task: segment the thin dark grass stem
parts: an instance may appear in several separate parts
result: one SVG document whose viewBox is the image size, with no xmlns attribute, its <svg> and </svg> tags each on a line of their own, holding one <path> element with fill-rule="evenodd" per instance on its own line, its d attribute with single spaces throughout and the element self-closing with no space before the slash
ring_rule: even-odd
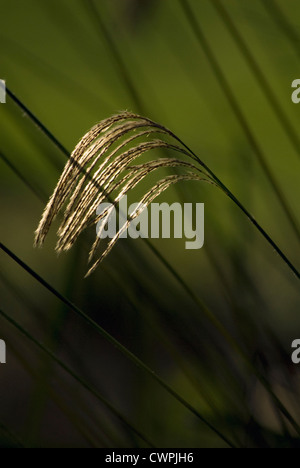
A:
<svg viewBox="0 0 300 468">
<path fill-rule="evenodd" d="M 29 49 L 23 45 L 1 34 L 0 31 L 0 41 L 2 45 L 3 53 L 6 53 L 11 62 L 18 61 L 19 65 L 22 64 L 27 69 L 34 69 L 40 80 L 50 82 L 54 85 L 56 84 L 59 91 L 65 95 L 67 94 L 73 99 L 75 95 L 81 97 L 81 102 L 84 102 L 88 108 L 92 108 L 99 109 L 99 107 L 106 109 L 110 109 L 111 103 L 106 100 L 103 95 L 99 95 L 86 85 L 76 80 L 76 77 L 72 76 L 60 67 L 55 67 L 53 63 L 47 61 L 48 57 L 41 57 L 36 55 Z"/>
<path fill-rule="evenodd" d="M 288 265 L 298 279 L 300 279 L 300 273 L 266 232 L 254 218 L 231 192 L 216 176 L 199 158 L 183 141 L 179 139 L 176 135 L 172 134 L 175 139 L 187 149 L 190 153 L 201 165 L 209 173 L 225 192 L 244 213 L 248 218 L 261 233 L 287 265 Z M 64 153 L 69 159 L 70 154 L 67 150 L 41 122 L 14 94 L 14 93 L 7 88 L 7 93 L 11 98 L 45 134 L 60 151 Z M 193 29 L 201 34 L 201 31 L 198 27 L 198 25 L 192 14 L 191 10 L 187 3 L 183 0 L 179 0 L 191 21 L 194 26 Z M 148 241 L 147 245 L 151 245 Z M 178 275 L 176 275 L 177 279 Z"/>
<path fill-rule="evenodd" d="M 204 313 L 208 319 L 216 328 L 231 346 L 235 350 L 236 350 L 245 362 L 250 371 L 254 373 L 271 395 L 273 399 L 278 405 L 281 411 L 290 422 L 299 434 L 300 436 L 300 428 L 289 413 L 276 396 L 269 385 L 252 364 L 244 352 L 240 347 L 238 343 L 234 340 L 221 323 L 212 313 L 182 278 L 172 266 L 154 246 L 147 239 L 147 244 L 150 249 L 170 273 L 187 293 L 193 301 L 200 309 Z M 19 264 L 34 277 L 36 274 L 24 264 L 24 267 L 22 262 L 18 261 L 16 256 L 15 262 L 16 260 Z M 192 151 L 175 135 L 173 136 L 190 152 Z M 203 164 L 196 155 L 192 153 L 194 159 L 202 165 Z M 207 168 L 213 177 L 215 177 L 213 173 Z M 234 447 L 233 443 L 229 443 L 229 446 Z M 149 369 L 152 376 L 155 374 Z M 172 395 L 176 398 L 178 396 Z M 57 294 L 53 293 L 58 297 Z M 38 278 L 36 279 L 40 282 Z"/>
<path fill-rule="evenodd" d="M 26 307 L 28 310 L 33 311 L 34 317 L 39 325 L 47 328 L 48 324 L 42 316 L 40 311 L 28 296 L 28 295 L 11 282 L 8 277 L 0 272 L 0 282 L 2 282 L 8 290 L 10 290 L 16 297 L 19 303 Z M 87 371 L 86 366 L 80 355 L 76 353 L 79 351 L 76 349 L 75 354 L 71 346 L 65 340 L 64 344 L 64 348 L 69 354 L 72 358 L 72 362 L 77 366 L 78 370 L 82 372 L 85 376 L 92 380 L 91 376 L 87 375 Z M 84 406 L 82 401 L 78 402 L 77 400 L 77 407 L 83 414 L 88 415 L 91 420 L 96 427 L 98 431 L 103 431 L 103 428 L 100 424 L 100 422 L 94 412 L 91 414 L 90 408 L 85 405 Z M 25 362 L 22 356 L 18 353 L 17 349 L 13 349 L 14 354 L 18 357 L 23 366 L 25 366 Z M 26 362 L 26 370 L 32 374 L 28 366 L 28 362 Z M 106 434 L 110 439 L 114 436 Z M 115 440 L 113 444 L 118 444 Z M 51 392 L 51 388 L 50 390 L 48 386 L 48 391 Z M 54 396 L 54 393 L 52 391 L 51 395 Z M 55 395 L 56 396 L 58 399 L 58 395 Z"/>
<path fill-rule="evenodd" d="M 275 93 L 273 92 L 269 82 L 266 78 L 264 74 L 242 36 L 232 20 L 224 5 L 220 0 L 211 0 L 233 38 L 237 46 L 241 51 L 261 88 L 268 100 L 273 110 L 285 131 L 299 157 L 300 155 L 300 140 L 296 132 L 290 122 L 288 117 L 278 101 Z"/>
<path fill-rule="evenodd" d="M 226 97 L 232 110 L 243 130 L 253 150 L 257 157 L 263 171 L 273 189 L 284 212 L 289 221 L 298 240 L 300 241 L 300 230 L 298 224 L 280 187 L 274 176 L 262 150 L 259 144 L 254 137 L 245 117 L 217 60 L 201 29 L 200 25 L 193 12 L 189 3 L 185 0 L 178 0 L 182 7 L 188 21 L 191 26 L 198 41 L 207 58 L 224 94 Z"/>
<path fill-rule="evenodd" d="M 42 200 L 42 199 L 46 199 L 41 190 L 40 190 L 34 186 L 33 185 L 33 184 L 29 182 L 19 170 L 4 154 L 0 149 L 0 157 L 4 162 L 12 171 L 27 187 L 35 196 Z"/>
<path fill-rule="evenodd" d="M 201 309 L 235 350 L 236 349 L 260 380 L 263 384 L 264 379 L 251 364 L 248 358 L 224 327 L 182 278 L 172 266 L 146 238 L 146 243 L 152 251 L 179 283 L 191 298 Z M 241 204 L 229 190 L 184 142 L 169 130 L 169 134 L 185 148 L 193 159 L 197 161 L 210 175 L 220 187 L 237 205 L 253 223 L 284 261 L 291 269 L 300 280 L 300 274 L 270 237 L 260 226 L 253 217 Z M 134 355 L 103 330 L 85 314 L 80 311 L 77 307 L 72 305 L 73 309 L 76 313 L 83 314 L 83 318 L 98 330 L 102 335 L 107 336 L 107 339 L 123 353 L 127 355 L 138 367 L 142 368 L 152 375 L 165 389 L 203 421 L 203 417 L 187 402 L 181 397 L 158 376 Z M 70 302 L 64 298 L 49 285 L 11 252 L 5 248 L 6 253 L 12 257 L 12 258 L 38 281 L 60 298 L 70 307 Z M 274 394 L 271 388 L 266 387 L 272 394 L 275 401 L 278 401 L 282 412 L 287 418 L 300 435 L 300 428 L 286 409 Z M 221 437 L 229 446 L 234 447 L 234 445 L 221 435 Z M 153 122 L 151 122 L 159 128 L 165 128 Z M 219 431 L 213 428 L 214 431 L 219 435 Z M 204 422 L 210 427 L 210 423 Z M 45 127 L 40 123 L 42 129 Z M 58 141 L 54 138 L 53 142 Z M 40 122 L 35 118 L 37 123 Z"/>
<path fill-rule="evenodd" d="M 178 282 L 204 314 L 231 346 L 242 357 L 250 371 L 254 373 L 269 392 L 276 403 L 278 402 L 279 408 L 300 435 L 300 428 L 280 401 L 273 392 L 272 389 L 252 364 L 237 342 L 233 339 L 221 323 L 212 313 L 182 278 L 172 266 L 154 246 L 147 240 L 147 244 L 150 249 Z M 109 335 L 108 340 L 124 354 L 129 353 L 129 358 L 134 361 L 137 366 L 145 370 L 153 376 L 163 387 L 197 416 L 203 420 L 196 410 L 183 399 L 165 383 L 150 369 L 142 362 L 103 330 L 104 336 Z M 0 243 L 0 248 L 3 250 L 24 269 L 49 290 L 71 308 L 71 303 L 57 292 L 16 256 Z M 84 313 L 84 319 L 93 325 L 103 335 L 101 328 L 87 316 Z M 226 441 L 231 448 L 235 448 L 234 444 L 221 435 L 222 440 Z M 188 151 L 192 152 L 179 138 L 173 135 Z M 206 422 L 207 425 L 219 435 L 219 431 Z M 198 161 L 202 166 L 203 164 L 196 155 L 192 153 L 194 159 Z M 75 306 L 74 312 L 78 313 L 79 309 Z M 215 174 L 211 173 L 213 177 Z M 82 314 L 80 310 L 80 315 Z"/>
<path fill-rule="evenodd" d="M 94 179 L 78 162 L 71 158 L 71 154 L 56 138 L 45 126 L 28 108 L 25 104 L 21 102 L 13 92 L 6 88 L 8 96 L 10 96 L 17 106 L 21 108 L 22 110 L 45 135 L 64 155 L 67 159 L 72 161 L 73 165 L 87 178 L 100 191 L 107 195 L 108 200 L 109 196 L 106 192 Z M 27 186 L 30 190 L 36 192 L 36 189 L 32 185 L 32 184 L 25 180 L 21 174 L 9 160 L 3 155 L 1 155 L 2 159 L 6 162 L 13 171 Z M 56 165 L 57 169 L 61 172 L 61 168 L 60 165 Z M 43 194 L 39 193 L 39 198 Z"/>
<path fill-rule="evenodd" d="M 268 13 L 284 34 L 290 43 L 294 50 L 294 51 L 300 61 L 300 38 L 299 36 L 293 27 L 289 22 L 283 12 L 281 8 L 275 0 L 260 0 Z"/>
<path fill-rule="evenodd" d="M 14 101 L 17 106 L 23 110 L 23 111 L 37 126 L 52 142 L 65 156 L 69 157 L 71 155 L 68 151 L 55 137 L 42 123 L 24 104 L 24 103 L 20 101 L 16 95 L 8 88 L 6 88 L 7 95 Z M 61 166 L 56 163 L 57 168 L 61 171 Z"/>
<path fill-rule="evenodd" d="M 120 421 L 128 427 L 142 440 L 150 447 L 153 448 L 155 447 L 153 443 L 137 429 L 108 401 L 95 389 L 88 383 L 80 377 L 62 361 L 49 349 L 36 339 L 27 331 L 21 326 L 2 310 L 0 310 L 0 315 L 4 318 L 20 332 L 24 336 L 28 339 L 47 355 L 55 362 L 66 372 L 74 378 L 78 383 L 92 394 L 104 404 Z"/>
<path fill-rule="evenodd" d="M 254 374 L 270 394 L 273 400 L 280 410 L 296 431 L 300 435 L 300 427 L 286 408 L 275 394 L 272 388 L 268 382 L 265 378 L 256 368 L 238 343 L 230 334 L 225 328 L 222 324 L 211 312 L 202 301 L 185 282 L 181 281 L 181 279 L 173 268 L 173 275 L 177 277 L 177 279 L 185 290 L 187 291 L 194 301 L 201 309 L 205 314 L 208 319 L 215 327 L 242 359 L 245 363 L 250 372 Z M 169 264 L 165 263 L 164 259 L 161 255 L 162 262 L 166 264 L 167 269 L 172 268 Z M 152 245 L 154 251 L 156 250 Z M 159 255 L 159 252 L 156 253 Z"/>
<path fill-rule="evenodd" d="M 159 309 L 158 304 L 152 309 L 156 311 L 156 313 L 150 315 L 149 310 L 146 314 L 146 319 L 148 323 L 154 331 L 156 335 L 160 336 L 165 348 L 191 385 L 199 395 L 207 404 L 214 413 L 217 418 L 221 416 L 218 410 L 213 403 L 208 391 L 203 391 L 192 371 L 188 367 L 180 352 L 177 349 L 172 340 L 164 331 L 159 323 L 156 315 Z M 110 276 L 115 283 L 122 289 L 128 300 L 131 306 L 136 313 L 139 313 L 140 309 L 137 299 L 133 296 L 131 297 L 128 292 L 123 283 L 110 272 L 106 271 L 106 274 Z M 235 441 L 236 447 L 240 445 L 239 441 Z"/>
<path fill-rule="evenodd" d="M 199 304 L 194 293 L 192 291 L 172 267 L 164 258 L 156 248 L 147 240 L 148 246 L 154 255 L 156 255 L 158 258 L 179 283 L 188 294 L 196 305 L 199 307 Z M 118 287 L 121 287 L 126 295 L 127 298 L 132 306 L 136 309 L 136 307 L 128 293 L 126 289 L 121 282 L 117 281 L 115 277 L 107 270 L 102 266 L 103 269 L 109 277 L 110 276 L 118 285 Z M 25 185 L 31 188 L 29 182 L 19 172 L 17 169 L 15 173 L 21 176 L 20 178 Z M 36 192 L 36 195 L 43 204 L 47 198 L 46 195 L 38 195 Z M 15 169 L 14 166 L 8 165 L 13 169 Z M 21 303 L 24 298 L 20 299 Z M 2 278 L 2 279 L 6 281 L 6 278 Z M 8 162 L 7 158 L 4 160 Z"/>
<path fill-rule="evenodd" d="M 145 111 L 140 95 L 137 91 L 125 62 L 108 29 L 102 20 L 101 15 L 98 10 L 93 0 L 85 0 L 81 2 L 86 9 L 92 21 L 95 25 L 97 33 L 104 38 L 108 46 L 118 68 L 119 73 L 130 97 L 131 97 L 132 101 L 135 106 L 137 111 L 143 114 Z"/>
<path fill-rule="evenodd" d="M 90 431 L 87 426 L 85 419 L 77 414 L 72 410 L 68 408 L 62 397 L 57 392 L 50 387 L 47 388 L 48 394 L 53 402 L 70 422 L 71 422 L 78 432 L 87 442 L 92 448 L 97 448 L 97 444 L 92 440 L 92 437 L 89 433 Z M 17 348 L 10 344 L 10 350 L 26 372 L 35 380 L 37 376 L 37 372 L 29 363 L 24 354 L 20 352 Z M 27 448 L 33 448 L 28 445 L 23 442 L 23 446 Z M 99 439 L 99 436 L 96 437 Z"/>
<path fill-rule="evenodd" d="M 201 166 L 205 169 L 215 182 L 224 192 L 240 209 L 253 224 L 286 264 L 292 271 L 296 277 L 300 280 L 300 273 L 279 247 L 250 213 L 235 196 L 227 187 L 201 159 L 184 143 L 181 139 L 171 132 L 172 136 L 184 147 Z"/>
<path fill-rule="evenodd" d="M 208 427 L 214 432 L 227 444 L 234 449 L 234 446 L 219 430 L 215 428 L 190 404 L 174 390 L 160 377 L 150 368 L 136 356 L 125 347 L 93 320 L 85 313 L 70 301 L 57 291 L 39 275 L 7 248 L 4 244 L 0 242 L 0 249 L 4 252 L 18 264 L 43 286 L 80 317 L 102 336 L 107 341 L 110 343 L 124 355 L 129 359 L 140 369 L 152 376 L 154 380 L 179 402 L 191 412 Z"/>
</svg>

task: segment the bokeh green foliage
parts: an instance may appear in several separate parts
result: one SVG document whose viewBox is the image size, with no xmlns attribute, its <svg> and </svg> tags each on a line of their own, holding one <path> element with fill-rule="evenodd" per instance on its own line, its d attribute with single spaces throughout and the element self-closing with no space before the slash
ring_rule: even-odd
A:
<svg viewBox="0 0 300 468">
<path fill-rule="evenodd" d="M 134 110 L 163 124 L 180 136 L 235 193 L 299 269 L 299 240 L 251 143 L 254 139 L 299 226 L 299 149 L 274 111 L 269 96 L 253 72 L 244 49 L 225 23 L 217 2 L 192 0 L 188 2 L 222 73 L 221 81 L 178 0 L 26 0 L 0 1 L 1 16 L 0 47 L 1 52 L 0 79 L 5 79 L 8 87 L 70 152 L 83 134 L 95 123 L 123 109 Z M 211 423 L 240 447 L 297 446 L 297 436 L 256 378 L 162 262 L 140 241 L 121 241 L 94 276 L 83 281 L 89 244 L 94 237 L 94 229 L 67 254 L 59 257 L 54 254 L 55 228 L 42 251 L 33 249 L 33 234 L 45 204 L 67 159 L 8 96 L 7 103 L 0 106 L 0 181 L 1 241 L 55 287 L 157 372 Z M 201 252 L 184 251 L 184 241 L 157 240 L 152 243 L 244 349 L 251 363 L 261 372 L 295 419 L 299 421 L 299 373 L 290 361 L 290 344 L 299 334 L 299 283 L 238 209 L 217 188 L 196 184 L 185 184 L 164 194 L 164 201 L 205 202 L 206 242 Z M 0 290 L 1 308 L 43 342 L 104 395 L 160 447 L 195 447 L 224 446 L 224 442 L 142 371 L 138 369 L 9 258 L 1 252 Z M 0 391 L 1 445 L 58 446 L 141 446 L 143 442 L 39 350 L 1 318 L 0 336 L 8 343 L 8 364 L 0 369 Z M 296 136 L 300 109 L 291 102 L 291 83 L 297 76 L 299 65 L 296 18 L 300 15 L 299 1 L 221 0 L 278 105 Z M 239 108 L 241 119 L 235 114 L 224 90 L 224 79 Z"/>
</svg>

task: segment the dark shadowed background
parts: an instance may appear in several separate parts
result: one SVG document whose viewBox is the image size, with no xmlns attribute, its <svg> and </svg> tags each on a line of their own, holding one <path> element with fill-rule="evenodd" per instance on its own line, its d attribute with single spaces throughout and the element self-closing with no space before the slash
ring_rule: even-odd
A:
<svg viewBox="0 0 300 468">
<path fill-rule="evenodd" d="M 291 360 L 291 342 L 300 337 L 299 281 L 245 216 L 218 188 L 187 182 L 164 193 L 160 201 L 205 203 L 205 247 L 198 251 L 185 251 L 184 240 L 152 240 L 159 257 L 141 240 L 121 240 L 94 275 L 85 280 L 88 250 L 96 231 L 92 227 L 67 254 L 57 256 L 54 250 L 56 237 L 55 225 L 43 249 L 33 249 L 34 234 L 44 207 L 68 158 L 28 114 L 32 113 L 69 153 L 85 132 L 97 122 L 121 110 L 132 110 L 168 127 L 195 151 L 250 211 L 296 267 L 300 268 L 299 176 L 300 172 L 300 108 L 291 101 L 293 79 L 300 78 L 300 4 L 295 0 L 43 0 L 0 0 L 0 75 L 10 92 L 6 104 L 0 104 L 0 242 L 126 348 L 124 354 L 65 304 L 2 249 L 0 253 L 0 336 L 7 344 L 7 364 L 0 366 L 0 447 L 144 447 L 151 443 L 157 447 L 298 447 L 300 430 L 300 372 Z M 167 389 L 144 368 L 138 367 L 128 356 L 130 350 L 168 385 Z M 52 351 L 50 356 L 41 349 L 40 342 Z"/>
</svg>

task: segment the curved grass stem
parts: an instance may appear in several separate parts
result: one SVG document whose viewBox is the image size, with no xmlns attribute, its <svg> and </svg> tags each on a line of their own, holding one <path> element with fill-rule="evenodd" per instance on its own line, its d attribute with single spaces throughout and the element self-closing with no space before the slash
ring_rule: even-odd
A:
<svg viewBox="0 0 300 468">
<path fill-rule="evenodd" d="M 300 273 L 294 265 L 287 257 L 271 237 L 265 230 L 256 220 L 253 215 L 249 212 L 237 198 L 229 189 L 201 159 L 179 138 L 174 133 L 170 132 L 173 138 L 179 142 L 190 154 L 192 158 L 198 162 L 205 171 L 209 174 L 216 184 L 235 204 L 246 216 L 271 246 L 274 249 L 284 262 L 300 281 Z"/>
<path fill-rule="evenodd" d="M 128 427 L 146 443 L 150 447 L 154 447 L 153 443 L 149 441 L 149 439 L 136 428 L 107 400 L 95 389 L 88 383 L 84 379 L 80 377 L 70 368 L 62 361 L 49 349 L 47 347 L 37 340 L 26 330 L 18 323 L 14 320 L 2 310 L 0 308 L 0 316 L 1 316 L 18 330 L 19 332 L 33 343 L 57 364 L 83 387 L 87 390 L 106 406 L 120 421 Z"/>
<path fill-rule="evenodd" d="M 54 289 L 2 244 L 0 244 L 0 248 L 4 251 L 38 281 L 58 298 L 79 315 L 95 329 L 108 341 L 118 349 L 139 367 L 152 376 L 159 384 L 216 433 L 230 446 L 234 446 L 227 438 L 202 417 L 197 410 L 179 395 L 173 389 L 138 358 L 123 346 L 83 312 Z M 147 245 L 182 287 L 199 308 L 208 317 L 211 322 L 231 346 L 243 359 L 246 363 L 248 367 L 258 378 L 269 392 L 282 412 L 300 435 L 300 430 L 299 426 L 276 396 L 268 385 L 263 376 L 257 371 L 234 338 L 232 338 L 223 325 L 205 305 L 180 275 L 148 240 Z M 259 225 L 255 219 L 223 183 L 218 178 L 206 164 L 202 162 L 198 156 L 179 138 L 171 132 L 158 124 L 147 119 L 150 124 L 164 130 L 185 148 L 189 156 L 200 164 L 207 173 L 225 193 L 243 212 L 280 256 L 298 278 L 300 280 L 300 275 L 297 270 L 263 228 Z M 45 127 L 30 113 L 28 113 L 29 117 L 34 119 L 35 122 L 43 131 Z M 59 143 L 46 128 L 46 134 L 54 144 Z"/>
<path fill-rule="evenodd" d="M 261 146 L 255 137 L 239 104 L 222 69 L 201 28 L 190 5 L 187 0 L 178 0 L 199 44 L 204 52 L 218 82 L 223 93 L 227 100 L 253 151 L 256 156 L 259 163 L 277 198 L 299 242 L 300 242 L 300 229 L 297 221 L 281 188 L 274 175 L 262 149 Z M 290 125 L 286 121 L 285 125 Z"/>
<path fill-rule="evenodd" d="M 216 434 L 229 446 L 235 448 L 234 444 L 216 428 L 201 415 L 196 408 L 195 408 L 181 396 L 150 368 L 134 354 L 125 347 L 93 320 L 89 316 L 56 290 L 39 275 L 7 248 L 4 244 L 0 242 L 0 249 L 4 252 L 18 264 L 43 286 L 80 317 L 94 329 L 100 335 L 117 349 L 140 369 L 142 370 L 152 377 L 155 381 L 188 410 Z"/>
</svg>

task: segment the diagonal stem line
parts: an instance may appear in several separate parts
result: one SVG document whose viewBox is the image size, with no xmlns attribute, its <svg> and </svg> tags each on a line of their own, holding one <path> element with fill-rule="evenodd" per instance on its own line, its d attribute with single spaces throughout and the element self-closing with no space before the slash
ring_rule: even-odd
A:
<svg viewBox="0 0 300 468">
<path fill-rule="evenodd" d="M 42 123 L 18 98 L 9 88 L 6 88 L 7 95 L 14 101 L 16 105 L 22 109 L 23 111 L 37 126 L 52 142 L 60 151 L 68 157 L 70 155 L 68 151 L 56 138 Z M 61 170 L 60 166 L 58 170 Z"/>
<path fill-rule="evenodd" d="M 150 368 L 134 354 L 125 347 L 93 320 L 89 316 L 56 290 L 39 275 L 7 248 L 4 244 L 0 242 L 0 249 L 4 252 L 44 287 L 80 317 L 102 336 L 107 341 L 111 344 L 136 365 L 140 369 L 144 371 L 148 374 L 168 392 L 172 396 L 192 413 L 216 434 L 228 445 L 233 448 L 235 448 L 233 443 L 232 443 L 217 429 L 213 426 L 189 403 L 174 390 L 160 377 Z"/>
<path fill-rule="evenodd" d="M 271 396 L 275 404 L 277 405 L 281 412 L 290 423 L 298 434 L 300 435 L 300 427 L 278 397 L 277 397 L 267 379 L 259 372 L 248 358 L 248 357 L 236 340 L 232 337 L 222 324 L 211 312 L 201 300 L 180 277 L 176 271 L 172 268 L 153 246 L 151 246 L 153 252 L 158 254 L 162 262 L 169 270 L 171 267 L 171 272 L 184 289 L 190 294 L 193 300 L 200 308 L 209 320 L 216 328 L 219 332 L 244 361 L 249 371 L 255 375 Z"/>
<path fill-rule="evenodd" d="M 2 310 L 0 308 L 0 315 L 5 318 L 8 322 L 16 328 L 19 332 L 33 343 L 46 354 L 54 361 L 65 371 L 70 375 L 82 386 L 92 394 L 104 404 L 119 420 L 133 431 L 137 435 L 148 445 L 154 449 L 154 444 L 151 442 L 122 415 L 119 411 L 115 409 L 113 405 L 101 395 L 101 394 L 82 378 L 80 377 L 70 368 L 62 361 L 49 349 L 43 344 L 36 339 L 26 330 Z"/>
<path fill-rule="evenodd" d="M 190 295 L 195 304 L 203 309 L 205 304 L 200 303 L 200 300 L 195 294 L 182 279 L 178 273 L 173 268 L 153 245 L 149 242 L 148 246 L 154 255 L 158 256 L 157 257 L 165 267 L 175 278 L 186 292 Z M 31 185 L 13 165 L 9 164 L 9 166 L 23 182 L 29 189 L 32 189 Z M 44 195 L 38 194 L 38 191 L 33 190 L 33 191 L 43 204 L 47 197 Z M 9 162 L 7 158 L 3 160 L 8 163 Z M 1 156 L 1 151 L 0 154 Z"/>
<path fill-rule="evenodd" d="M 271 169 L 259 144 L 255 138 L 243 113 L 219 64 L 211 48 L 206 39 L 198 21 L 197 21 L 190 5 L 186 0 L 178 0 L 183 9 L 187 19 L 193 30 L 195 35 L 205 54 L 216 76 L 222 90 L 227 99 L 232 110 L 243 130 L 266 176 L 274 191 L 283 210 L 289 221 L 298 240 L 300 241 L 300 231 L 294 215 L 291 210 L 283 192 L 273 174 Z"/>
<path fill-rule="evenodd" d="M 23 102 L 21 102 L 13 92 L 7 88 L 6 89 L 7 93 L 19 108 L 20 107 L 23 111 L 45 135 L 46 137 L 50 139 L 55 146 L 61 151 L 84 176 L 88 178 L 88 179 L 98 190 L 103 192 L 107 197 L 109 199 L 107 192 L 95 180 L 90 173 L 73 158 L 70 153 L 56 138 L 48 129 L 29 109 Z M 24 178 L 12 163 L 11 164 L 1 152 L 0 155 L 14 172 L 22 179 L 31 191 L 35 191 L 35 190 L 28 181 L 25 181 Z M 57 166 L 60 172 L 62 167 Z"/>
<path fill-rule="evenodd" d="M 272 90 L 269 83 L 251 51 L 230 16 L 225 7 L 220 0 L 212 0 L 212 2 L 227 27 L 237 46 L 241 51 L 259 84 L 266 96 L 273 110 L 281 124 L 285 130 L 294 148 L 299 156 L 300 152 L 300 141 L 298 136 L 290 122 L 288 117 L 278 101 L 275 94 Z"/>
<path fill-rule="evenodd" d="M 300 39 L 297 33 L 284 14 L 281 8 L 275 0 L 261 0 L 264 7 L 273 20 L 275 22 L 285 35 L 293 48 L 296 55 L 300 60 Z"/>
<path fill-rule="evenodd" d="M 170 132 L 174 138 L 188 150 L 188 151 L 209 173 L 220 186 L 223 190 L 243 212 L 259 231 L 293 272 L 299 280 L 300 278 L 300 273 L 272 239 L 248 211 L 231 192 L 216 176 L 199 158 L 183 141 L 174 134 Z M 30 110 L 9 90 L 6 91 L 13 100 L 34 122 L 56 146 L 69 158 L 70 154 L 58 140 L 54 136 Z M 160 257 L 157 250 L 152 247 L 150 242 L 145 242 L 159 258 Z M 174 271 L 171 266 L 167 263 L 169 270 L 173 273 Z M 80 169 L 84 172 L 84 167 Z M 176 274 L 176 278 L 178 279 L 178 274 Z M 184 2 L 183 5 L 187 5 Z M 25 179 L 21 177 L 23 181 Z M 15 168 L 13 168 L 14 172 Z"/>
<path fill-rule="evenodd" d="M 277 253 L 288 267 L 289 267 L 296 277 L 300 280 L 300 273 L 294 265 L 287 257 L 275 242 L 259 223 L 258 223 L 254 217 L 243 205 L 229 189 L 199 157 L 177 136 L 174 133 L 170 132 L 170 135 L 180 143 L 192 156 L 208 173 L 212 178 L 220 189 L 233 201 L 246 216 L 272 247 Z"/>
<path fill-rule="evenodd" d="M 251 364 L 243 351 L 219 321 L 210 311 L 171 265 L 146 238 L 148 246 L 189 295 L 195 303 L 205 314 L 209 319 L 217 328 L 222 335 L 241 356 L 246 363 L 259 379 L 277 403 L 285 417 L 288 419 L 298 433 L 300 435 L 300 428 L 288 411 L 265 381 L 265 380 Z M 299 279 L 300 279 L 300 274 L 274 242 L 252 216 L 235 197 L 229 190 L 183 141 L 170 131 L 169 134 L 177 140 L 190 154 L 214 179 L 219 185 L 222 190 L 232 199 L 248 218 L 252 222 Z M 182 404 L 190 409 L 194 414 L 198 415 L 197 410 L 195 414 L 194 408 L 169 387 L 165 382 L 161 381 L 161 385 L 176 398 L 182 400 Z M 139 368 L 139 362 L 141 362 L 142 368 L 146 368 L 156 380 L 161 380 L 155 373 L 136 357 L 132 355 L 133 358 L 137 360 L 136 364 Z M 217 429 L 213 428 L 210 423 L 204 422 L 225 441 L 230 447 L 234 448 L 234 444 L 228 441 Z M 125 354 L 130 352 L 120 344 L 111 336 L 112 344 L 116 343 L 119 346 L 124 349 Z M 20 265 L 31 274 L 26 264 L 22 265 L 23 261 Z M 153 122 L 151 122 L 159 128 L 165 128 Z M 86 320 L 93 322 L 87 315 Z M 15 261 L 20 264 L 17 257 Z M 198 416 L 203 420 L 201 415 Z M 95 324 L 97 328 L 99 326 Z"/>
<path fill-rule="evenodd" d="M 276 402 L 282 413 L 300 435 L 300 429 L 295 421 L 275 394 L 267 381 L 256 369 L 249 360 L 244 352 L 219 321 L 210 311 L 201 300 L 181 277 L 177 272 L 156 248 L 149 242 L 148 246 L 166 268 L 174 277 L 195 303 L 206 316 L 210 322 L 214 325 L 219 332 L 231 346 L 242 358 L 249 370 L 254 373 L 270 394 L 274 402 Z M 199 159 L 177 136 L 173 135 L 175 139 L 187 149 L 202 166 L 204 164 Z M 206 169 L 211 173 L 212 177 L 216 177 L 208 168 Z M 219 184 L 223 185 L 220 180 Z M 226 188 L 223 189 L 226 193 Z M 232 446 L 234 448 L 233 443 Z"/>
<path fill-rule="evenodd" d="M 24 176 L 19 170 L 4 154 L 0 149 L 0 157 L 5 163 L 12 171 L 27 187 L 33 194 L 41 200 L 45 200 L 45 197 L 40 190 L 32 185 Z"/>
<path fill-rule="evenodd" d="M 109 31 L 106 27 L 96 6 L 93 0 L 86 0 L 82 2 L 84 6 L 87 10 L 90 16 L 96 27 L 97 33 L 101 33 L 107 43 L 113 57 L 118 68 L 123 81 L 127 89 L 128 93 L 137 109 L 141 113 L 143 113 L 143 105 L 140 97 L 135 87 L 131 77 L 127 66 Z"/>
</svg>

